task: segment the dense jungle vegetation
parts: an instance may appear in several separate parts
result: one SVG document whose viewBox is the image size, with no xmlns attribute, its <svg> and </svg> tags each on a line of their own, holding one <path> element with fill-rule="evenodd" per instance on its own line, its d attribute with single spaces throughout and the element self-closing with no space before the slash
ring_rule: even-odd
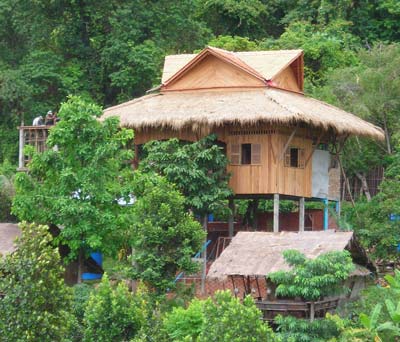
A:
<svg viewBox="0 0 400 342">
<path fill-rule="evenodd" d="M 241 303 L 227 293 L 219 293 L 214 300 L 193 300 L 176 290 L 178 295 L 166 302 L 160 295 L 173 287 L 176 270 L 196 270 L 190 258 L 200 247 L 204 238 L 201 226 L 188 211 L 188 207 L 199 217 L 210 210 L 219 211 L 228 193 L 225 176 L 209 180 L 202 158 L 195 160 L 201 172 L 194 172 L 195 183 L 186 184 L 181 170 L 168 170 L 168 161 L 156 171 L 163 176 L 154 176 L 147 167 L 166 150 L 180 148 L 179 155 L 192 160 L 202 148 L 205 157 L 215 161 L 215 170 L 222 170 L 227 161 L 212 145 L 212 136 L 193 146 L 179 146 L 177 141 L 148 145 L 149 161 L 134 175 L 124 162 L 130 153 L 122 149 L 135 133 L 129 130 L 118 131 L 118 121 L 109 120 L 103 127 L 92 118 L 101 114 L 101 109 L 142 95 L 160 82 L 164 55 L 196 52 L 208 45 L 236 51 L 282 49 L 303 49 L 305 56 L 305 93 L 352 112 L 381 127 L 385 133 L 385 142 L 354 138 L 347 142 L 342 158 L 347 177 L 363 181 L 371 169 L 382 167 L 386 172 L 379 193 L 371 198 L 369 189 L 363 185 L 354 204 L 344 202 L 340 226 L 355 231 L 372 259 L 395 264 L 399 262 L 400 219 L 400 0 L 120 0 L 116 1 L 94 0 L 0 0 L 0 176 L 0 222 L 20 219 L 67 226 L 54 242 L 68 245 L 68 260 L 78 257 L 85 248 L 108 248 L 109 254 L 116 255 L 134 246 L 136 257 L 127 264 L 111 268 L 124 279 L 140 280 L 150 284 L 154 292 L 140 287 L 133 297 L 123 282 L 116 286 L 106 275 L 96 289 L 83 284 L 70 288 L 63 284 L 58 252 L 50 244 L 52 238 L 45 227 L 24 223 L 18 252 L 12 257 L 0 258 L 0 294 L 11 291 L 12 295 L 0 301 L 0 341 L 280 341 L 398 341 L 400 336 L 400 273 L 385 278 L 383 287 L 372 286 L 365 291 L 361 300 L 347 306 L 337 315 L 331 315 L 312 324 L 292 318 L 278 320 L 280 328 L 276 334 L 257 319 L 259 314 L 250 298 Z M 30 124 L 34 117 L 45 114 L 48 110 L 59 111 L 65 122 L 53 135 L 51 144 L 64 147 L 64 155 L 51 151 L 33 159 L 31 176 L 16 175 L 18 144 L 17 126 L 22 122 Z M 141 197 L 135 210 L 105 205 L 118 194 L 128 195 L 133 190 Z M 300 260 L 308 267 L 308 275 L 319 279 L 321 268 L 333 256 L 325 255 L 314 264 L 294 254 L 293 265 Z M 348 255 L 334 255 L 334 264 L 343 277 L 349 270 Z M 79 121 L 92 127 L 81 141 L 68 140 L 79 127 Z M 70 192 L 80 188 L 79 199 L 91 199 L 82 205 L 71 201 Z M 82 164 L 74 155 L 77 142 L 84 147 Z M 203 182 L 213 182 L 215 192 L 209 192 Z M 234 331 L 230 322 L 236 319 L 242 317 Z M 260 209 L 268 210 L 269 203 L 261 203 Z M 63 177 L 58 179 L 53 176 L 61 169 Z M 290 274 L 282 275 L 276 279 L 291 279 Z M 192 194 L 205 190 L 200 199 Z M 98 160 L 103 160 L 103 168 L 96 168 Z M 33 200 L 32 193 L 40 197 L 42 201 Z M 41 261 L 31 267 L 33 258 Z M 55 298 L 50 306 L 46 297 Z M 62 129 L 72 133 L 64 137 Z M 315 289 L 324 285 L 315 281 Z M 309 280 L 297 279 L 303 285 Z M 115 185 L 116 174 L 120 182 Z"/>
</svg>

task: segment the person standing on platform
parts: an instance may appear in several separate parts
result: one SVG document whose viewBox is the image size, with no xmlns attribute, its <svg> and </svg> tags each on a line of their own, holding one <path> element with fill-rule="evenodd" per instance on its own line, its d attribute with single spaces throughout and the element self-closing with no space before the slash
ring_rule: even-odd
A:
<svg viewBox="0 0 400 342">
<path fill-rule="evenodd" d="M 32 125 L 35 126 L 42 126 L 43 124 L 43 116 L 39 116 L 35 118 L 34 119 Z"/>
<path fill-rule="evenodd" d="M 49 110 L 46 115 L 45 122 L 46 127 L 48 125 L 54 125 L 55 123 L 55 116 L 51 110 Z"/>
</svg>

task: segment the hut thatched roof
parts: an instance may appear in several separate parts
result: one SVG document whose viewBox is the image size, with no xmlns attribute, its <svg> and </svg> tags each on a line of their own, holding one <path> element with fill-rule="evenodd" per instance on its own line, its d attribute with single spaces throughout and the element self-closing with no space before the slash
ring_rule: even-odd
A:
<svg viewBox="0 0 400 342">
<path fill-rule="evenodd" d="M 222 280 L 229 276 L 235 276 L 239 275 L 248 276 L 258 276 L 263 277 L 273 272 L 281 270 L 290 270 L 289 265 L 285 262 L 282 254 L 284 250 L 294 249 L 298 250 L 308 258 L 314 258 L 324 253 L 332 251 L 342 251 L 351 244 L 353 236 L 353 232 L 317 231 L 311 232 L 282 232 L 278 233 L 258 232 L 238 232 L 228 247 L 222 253 L 212 265 L 208 273 L 208 277 Z M 354 275 L 364 275 L 370 272 L 363 267 L 358 266 L 355 271 Z"/>
<path fill-rule="evenodd" d="M 238 90 L 228 89 L 181 92 L 171 92 L 152 94 L 106 109 L 103 114 L 102 119 L 112 116 L 119 116 L 122 127 L 131 127 L 137 129 L 168 127 L 177 130 L 184 128 L 191 128 L 195 130 L 206 127 L 212 128 L 232 123 L 245 125 L 250 124 L 267 123 L 279 125 L 291 125 L 299 123 L 304 123 L 311 126 L 333 131 L 338 134 L 346 134 L 370 137 L 377 139 L 384 139 L 384 134 L 380 128 L 371 124 L 352 114 L 330 105 L 303 95 L 270 87 L 258 89 Z"/>
<path fill-rule="evenodd" d="M 14 252 L 15 248 L 15 244 L 14 243 L 15 239 L 21 235 L 21 232 L 17 224 L 7 223 L 0 223 L 0 255 L 3 255 Z"/>
<path fill-rule="evenodd" d="M 212 47 L 208 47 L 203 51 L 208 50 L 220 54 L 235 63 L 240 65 L 245 68 L 249 67 L 267 80 L 270 80 L 302 54 L 302 50 L 286 50 L 264 51 L 232 52 Z M 166 56 L 164 66 L 162 78 L 162 83 L 166 82 L 174 75 L 200 54 L 181 54 L 179 55 L 172 55 Z"/>
</svg>

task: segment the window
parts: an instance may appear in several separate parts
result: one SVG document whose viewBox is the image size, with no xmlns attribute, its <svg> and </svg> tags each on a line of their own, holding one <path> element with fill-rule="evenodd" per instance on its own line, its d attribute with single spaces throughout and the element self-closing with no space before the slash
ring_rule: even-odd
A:
<svg viewBox="0 0 400 342">
<path fill-rule="evenodd" d="M 243 165 L 247 164 L 251 164 L 251 144 L 242 144 L 241 147 L 241 164 Z"/>
<path fill-rule="evenodd" d="M 303 168 L 305 167 L 304 162 L 305 164 L 305 154 L 304 149 L 295 147 L 289 147 L 285 154 L 285 167 L 299 168 Z"/>
<path fill-rule="evenodd" d="M 253 164 L 254 165 L 261 164 L 261 144 L 252 144 L 248 143 L 246 144 L 231 144 L 230 155 L 230 161 L 232 165 L 249 165 Z"/>
</svg>

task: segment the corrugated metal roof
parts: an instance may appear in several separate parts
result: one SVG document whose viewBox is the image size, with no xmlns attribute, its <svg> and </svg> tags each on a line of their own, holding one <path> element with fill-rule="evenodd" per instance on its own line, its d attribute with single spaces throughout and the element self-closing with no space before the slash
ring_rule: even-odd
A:
<svg viewBox="0 0 400 342">
<path fill-rule="evenodd" d="M 209 278 L 225 279 L 228 276 L 236 275 L 253 276 L 265 276 L 272 272 L 291 269 L 285 261 L 282 254 L 284 250 L 294 249 L 299 251 L 304 254 L 307 258 L 314 258 L 324 253 L 332 251 L 343 251 L 353 238 L 353 232 L 317 231 L 319 232 L 282 232 L 278 233 L 260 232 L 238 232 L 229 245 L 212 265 L 208 273 Z"/>
</svg>

